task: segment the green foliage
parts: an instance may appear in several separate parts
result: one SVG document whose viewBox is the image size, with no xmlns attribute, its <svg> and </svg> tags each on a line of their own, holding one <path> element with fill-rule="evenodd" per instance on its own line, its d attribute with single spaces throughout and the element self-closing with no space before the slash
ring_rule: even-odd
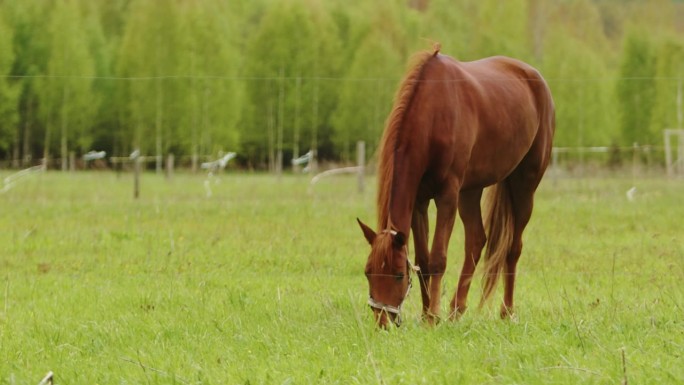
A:
<svg viewBox="0 0 684 385">
<path fill-rule="evenodd" d="M 333 118 L 334 133 L 333 142 L 343 160 L 353 161 L 356 141 L 361 140 L 366 141 L 368 148 L 377 148 L 384 127 L 383 123 L 391 108 L 394 92 L 402 76 L 408 51 L 401 43 L 408 40 L 404 31 L 394 28 L 400 15 L 389 12 L 375 13 L 371 13 L 367 16 L 356 20 L 355 30 L 351 32 L 359 42 L 350 60 L 350 64 L 346 69 L 340 88 L 339 100 Z"/>
<path fill-rule="evenodd" d="M 656 68 L 655 91 L 656 97 L 650 130 L 653 132 L 658 132 L 664 128 L 684 128 L 684 111 L 682 111 L 682 104 L 684 104 L 684 40 L 674 36 L 668 36 L 660 46 L 657 52 L 656 63 Z"/>
<path fill-rule="evenodd" d="M 478 22 L 474 26 L 479 32 L 474 36 L 477 55 L 485 56 L 504 55 L 516 57 L 523 60 L 527 60 L 529 46 L 527 36 L 528 19 L 526 10 L 527 0 L 511 0 L 503 2 L 496 0 L 487 0 L 479 2 Z"/>
<path fill-rule="evenodd" d="M 236 151 L 239 143 L 236 127 L 240 117 L 241 102 L 243 90 L 240 84 L 230 79 L 237 75 L 240 61 L 235 44 L 235 33 L 238 27 L 231 8 L 224 6 L 222 0 L 203 2 L 202 5 L 193 2 L 181 5 L 179 11 L 179 42 L 175 56 L 178 74 L 188 74 L 187 78 L 178 80 L 178 94 L 171 98 L 172 102 L 171 112 L 175 130 L 168 138 L 166 149 L 179 154 L 196 153 L 215 154 L 221 151 Z"/>
<path fill-rule="evenodd" d="M 394 91 L 398 84 L 397 80 L 401 77 L 402 60 L 390 46 L 384 45 L 382 40 L 371 37 L 365 40 L 357 51 L 341 87 L 338 104 L 333 117 L 333 122 L 335 129 L 333 140 L 336 148 L 340 150 L 342 159 L 349 161 L 355 159 L 353 155 L 356 141 L 364 140 L 371 149 L 377 147 L 384 127 L 383 123 L 391 108 Z M 372 64 L 382 62 L 386 64 L 381 68 Z"/>
<path fill-rule="evenodd" d="M 337 27 L 323 2 L 311 0 L 279 2 L 268 9 L 248 43 L 244 68 L 247 90 L 245 112 L 240 128 L 241 143 L 244 154 L 251 164 L 258 165 L 265 161 L 265 154 L 275 151 L 279 141 L 283 143 L 283 151 L 292 154 L 296 146 L 305 152 L 309 149 L 314 135 L 323 143 L 330 138 L 330 114 L 337 101 L 336 86 L 330 79 L 338 77 L 340 62 L 336 60 L 340 47 Z"/>
<path fill-rule="evenodd" d="M 460 60 L 474 60 L 480 57 L 476 47 L 476 39 L 477 33 L 476 27 L 478 18 L 473 15 L 478 14 L 480 0 L 462 0 L 457 8 L 451 0 L 432 0 L 431 5 L 425 14 L 423 19 L 421 35 L 429 39 L 440 42 L 447 52 L 452 56 Z"/>
<path fill-rule="evenodd" d="M 611 76 L 599 52 L 593 51 L 591 47 L 581 40 L 559 34 L 549 37 L 549 44 L 545 51 L 544 62 L 541 70 L 549 83 L 556 105 L 556 121 L 557 127 L 554 142 L 557 146 L 583 146 L 597 144 L 607 144 L 619 139 L 616 135 L 615 112 L 613 101 L 613 90 L 605 85 L 605 80 Z"/>
<path fill-rule="evenodd" d="M 95 65 L 90 43 L 87 39 L 92 36 L 91 30 L 86 24 L 80 4 L 73 0 L 60 0 L 55 3 L 48 26 L 49 43 L 48 58 L 45 83 L 42 93 L 37 96 L 48 105 L 55 107 L 45 115 L 46 119 L 55 122 L 60 132 L 60 139 L 67 143 L 68 148 L 75 147 L 80 154 L 88 151 L 92 142 L 92 122 L 98 108 L 99 96 L 93 89 L 93 79 L 95 75 Z"/>
<path fill-rule="evenodd" d="M 48 38 L 44 24 L 50 7 L 43 7 L 44 2 L 37 0 L 28 0 L 24 2 L 7 2 L 4 9 L 13 31 L 13 42 L 12 47 L 15 55 L 11 55 L 9 47 L 1 52 L 5 56 L 10 55 L 14 57 L 11 75 L 17 76 L 11 80 L 19 89 L 19 98 L 14 104 L 10 104 L 5 107 L 15 110 L 19 115 L 19 122 L 11 120 L 0 123 L 9 127 L 14 123 L 16 132 L 21 132 L 20 138 L 23 149 L 34 147 L 42 149 L 48 147 L 43 137 L 46 111 L 46 100 L 39 104 L 41 88 L 46 82 L 40 76 L 46 73 Z M 12 150 L 5 153 L 7 158 L 10 153 L 17 156 L 20 152 L 19 143 L 14 142 Z M 42 155 L 42 151 L 37 153 L 31 151 L 27 153 L 21 151 L 22 158 L 30 157 L 32 153 L 38 157 Z"/>
<path fill-rule="evenodd" d="M 117 75 L 126 79 L 119 88 L 121 109 L 119 118 L 121 127 L 129 132 L 124 139 L 132 141 L 132 145 L 147 154 L 155 154 L 157 144 L 163 144 L 172 128 L 176 116 L 171 109 L 171 100 L 178 83 L 176 76 L 182 74 L 177 71 L 176 65 L 179 55 L 175 54 L 180 38 L 178 28 L 178 10 L 169 2 L 143 0 L 131 3 L 129 10 L 129 17 L 119 49 L 117 64 Z"/>
<path fill-rule="evenodd" d="M 416 51 L 430 48 L 432 40 L 442 43 L 442 52 L 461 60 L 474 60 L 490 55 L 509 55 L 536 65 L 552 86 L 558 112 L 556 146 L 660 144 L 662 128 L 678 125 L 676 97 L 682 77 L 682 24 L 677 18 L 684 4 L 667 0 L 640 2 L 577 0 L 550 2 L 538 0 L 458 0 L 392 0 L 379 2 L 330 0 L 191 1 L 115 0 L 102 2 L 83 0 L 27 0 L 0 2 L 0 159 L 53 157 L 65 149 L 80 154 L 91 149 L 105 149 L 111 155 L 127 155 L 136 146 L 148 155 L 173 153 L 182 160 L 191 155 L 215 156 L 221 152 L 238 151 L 244 166 L 263 168 L 273 164 L 276 150 L 281 147 L 285 162 L 315 147 L 322 159 L 353 162 L 355 141 L 365 140 L 372 155 L 407 60 Z"/>
<path fill-rule="evenodd" d="M 656 138 L 656 133 L 650 131 L 652 114 L 655 100 L 655 88 L 656 62 L 652 46 L 645 33 L 639 30 L 631 32 L 626 39 L 624 52 L 620 70 L 620 79 L 617 86 L 617 94 L 620 107 L 620 123 L 623 142 L 652 143 Z"/>
<path fill-rule="evenodd" d="M 19 116 L 16 109 L 19 93 L 19 89 L 18 85 L 6 76 L 11 74 L 12 67 L 14 62 L 14 53 L 12 49 L 13 31 L 5 20 L 4 14 L 0 8 L 0 152 L 4 152 L 9 150 L 16 139 L 18 134 L 16 127 Z"/>
</svg>

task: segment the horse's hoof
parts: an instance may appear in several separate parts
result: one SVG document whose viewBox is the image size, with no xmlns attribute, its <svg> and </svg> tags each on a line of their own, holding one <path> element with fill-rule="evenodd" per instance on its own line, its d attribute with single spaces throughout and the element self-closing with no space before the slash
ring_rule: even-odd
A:
<svg viewBox="0 0 684 385">
<path fill-rule="evenodd" d="M 500 318 L 503 320 L 510 320 L 514 321 L 517 319 L 513 308 L 502 305 L 500 311 Z"/>
<path fill-rule="evenodd" d="M 457 307 L 453 308 L 449 316 L 449 320 L 454 321 L 458 321 L 463 315 L 466 311 L 467 310 L 467 306 L 455 306 Z"/>
<path fill-rule="evenodd" d="M 422 317 L 423 319 L 428 325 L 433 326 L 437 325 L 439 323 L 440 319 L 438 315 L 431 313 L 424 313 Z"/>
</svg>

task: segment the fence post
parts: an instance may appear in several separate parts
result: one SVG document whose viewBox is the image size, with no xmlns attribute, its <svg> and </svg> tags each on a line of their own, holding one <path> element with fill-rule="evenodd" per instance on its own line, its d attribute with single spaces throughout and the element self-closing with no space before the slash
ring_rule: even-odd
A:
<svg viewBox="0 0 684 385">
<path fill-rule="evenodd" d="M 134 199 L 139 199 L 140 182 L 141 164 L 142 158 L 139 154 L 139 150 L 137 150 L 133 153 L 137 153 L 137 154 L 133 156 L 134 168 Z"/>
<path fill-rule="evenodd" d="M 664 132 L 664 146 L 666 166 L 666 172 L 668 177 L 672 177 L 673 175 L 672 160 L 670 142 L 670 137 L 669 130 L 666 129 Z"/>
<path fill-rule="evenodd" d="M 357 155 L 358 177 L 358 192 L 363 194 L 365 187 L 365 183 L 364 179 L 365 173 L 365 141 L 357 141 Z"/>
<path fill-rule="evenodd" d="M 558 159 L 559 155 L 558 154 L 559 152 L 557 148 L 552 148 L 552 178 L 554 186 L 557 185 L 558 180 L 560 171 L 559 167 Z"/>
<path fill-rule="evenodd" d="M 174 154 L 171 153 L 167 155 L 166 166 L 166 178 L 170 180 L 173 176 L 174 168 Z"/>
<path fill-rule="evenodd" d="M 677 136 L 677 152 L 676 165 L 674 170 L 676 174 L 681 176 L 682 172 L 682 161 L 684 161 L 683 157 L 684 151 L 684 131 L 679 130 Z"/>
<path fill-rule="evenodd" d="M 317 149 L 313 148 L 311 151 L 311 157 L 309 163 L 309 171 L 311 175 L 316 175 L 318 171 L 317 153 Z"/>
<path fill-rule="evenodd" d="M 639 146 L 637 142 L 633 142 L 633 153 L 632 172 L 632 176 L 633 184 L 635 183 L 637 174 L 638 158 L 638 156 Z"/>
</svg>

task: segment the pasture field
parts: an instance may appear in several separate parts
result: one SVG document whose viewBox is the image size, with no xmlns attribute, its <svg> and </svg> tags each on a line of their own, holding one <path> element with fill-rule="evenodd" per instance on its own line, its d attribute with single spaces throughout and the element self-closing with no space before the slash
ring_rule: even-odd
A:
<svg viewBox="0 0 684 385">
<path fill-rule="evenodd" d="M 624 193 L 633 185 L 631 178 L 574 179 L 544 180 L 537 197 L 535 211 L 525 235 L 516 295 L 517 319 L 509 321 L 498 320 L 499 293 L 489 307 L 478 310 L 479 280 L 472 286 L 469 311 L 458 321 L 429 326 L 420 321 L 420 297 L 416 286 L 404 306 L 405 325 L 388 331 L 375 330 L 366 302 L 367 290 L 363 269 L 368 249 L 354 218 L 375 224 L 373 179 L 366 194 L 357 194 L 355 177 L 325 179 L 308 192 L 308 177 L 224 173 L 208 198 L 203 187 L 204 177 L 177 173 L 171 181 L 152 174 L 143 175 L 140 200 L 132 200 L 132 176 L 90 172 L 70 174 L 49 173 L 29 176 L 0 196 L 0 384 L 36 384 L 49 370 L 55 373 L 55 384 L 547 384 L 671 384 L 684 383 L 684 237 L 682 232 L 684 180 L 637 179 L 635 201 L 629 201 Z M 463 230 L 458 224 L 451 243 L 442 307 L 445 315 L 462 264 Z"/>
</svg>

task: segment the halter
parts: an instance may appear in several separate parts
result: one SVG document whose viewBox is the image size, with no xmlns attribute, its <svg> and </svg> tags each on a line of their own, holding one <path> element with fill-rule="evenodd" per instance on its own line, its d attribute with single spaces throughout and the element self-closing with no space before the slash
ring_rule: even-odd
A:
<svg viewBox="0 0 684 385">
<path fill-rule="evenodd" d="M 404 244 L 404 248 L 406 252 L 406 257 L 408 269 L 409 279 L 408 286 L 405 295 L 397 306 L 388 305 L 382 302 L 376 300 L 369 296 L 368 305 L 373 309 L 379 310 L 380 312 L 384 312 L 393 314 L 398 317 L 397 320 L 397 325 L 401 324 L 400 314 L 401 312 L 401 307 L 408 295 L 412 286 L 411 271 L 416 272 L 420 271 L 420 267 L 412 264 L 409 257 L 408 247 Z M 394 236 L 398 233 L 393 230 L 383 230 L 382 233 L 388 233 Z"/>
</svg>

